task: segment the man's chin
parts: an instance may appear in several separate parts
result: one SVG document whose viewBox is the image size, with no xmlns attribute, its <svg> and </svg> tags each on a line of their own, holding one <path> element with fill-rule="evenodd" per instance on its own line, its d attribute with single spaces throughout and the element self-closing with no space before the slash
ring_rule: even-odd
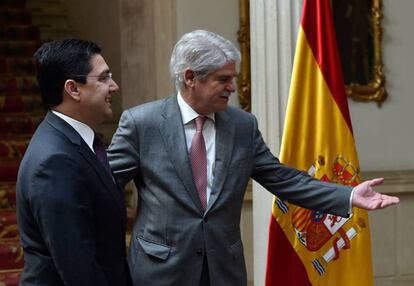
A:
<svg viewBox="0 0 414 286">
<path fill-rule="evenodd" d="M 106 113 L 105 114 L 104 118 L 104 122 L 111 121 L 109 120 L 113 119 L 113 113 L 112 109 L 108 109 Z"/>
</svg>

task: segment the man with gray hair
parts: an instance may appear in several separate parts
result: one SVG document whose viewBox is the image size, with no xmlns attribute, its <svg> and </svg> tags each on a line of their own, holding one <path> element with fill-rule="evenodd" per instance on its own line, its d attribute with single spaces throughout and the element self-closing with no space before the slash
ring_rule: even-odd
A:
<svg viewBox="0 0 414 286">
<path fill-rule="evenodd" d="M 254 116 L 237 108 L 228 106 L 229 95 L 235 91 L 236 64 L 240 61 L 240 53 L 231 42 L 216 34 L 202 30 L 197 30 L 184 35 L 175 46 L 170 63 L 170 72 L 176 83 L 177 93 L 164 99 L 132 108 L 123 113 L 118 127 L 108 151 L 109 159 L 115 175 L 122 185 L 133 180 L 138 190 L 138 206 L 129 255 L 129 262 L 134 285 L 178 285 L 182 286 L 207 285 L 217 286 L 230 285 L 238 286 L 247 284 L 246 271 L 239 225 L 244 195 L 249 179 L 254 179 L 272 193 L 285 200 L 300 206 L 347 217 L 352 206 L 373 209 L 382 208 L 398 202 L 398 198 L 381 195 L 370 188 L 383 180 L 379 179 L 364 182 L 355 188 L 320 182 L 297 170 L 283 165 L 270 152 L 261 136 Z"/>
</svg>

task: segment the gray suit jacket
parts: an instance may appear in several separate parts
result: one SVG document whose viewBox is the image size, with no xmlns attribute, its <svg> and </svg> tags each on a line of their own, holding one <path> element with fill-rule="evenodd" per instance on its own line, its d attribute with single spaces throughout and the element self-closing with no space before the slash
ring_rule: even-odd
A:
<svg viewBox="0 0 414 286">
<path fill-rule="evenodd" d="M 229 106 L 226 111 L 216 113 L 216 155 L 213 186 L 207 209 L 203 211 L 193 180 L 185 139 L 184 130 L 176 96 L 172 96 L 165 99 L 135 107 L 123 113 L 117 130 L 113 138 L 108 152 L 111 165 L 118 180 L 123 184 L 133 179 L 138 189 L 138 210 L 134 225 L 129 257 L 130 266 L 134 285 L 168 285 L 193 286 L 199 284 L 204 254 L 208 261 L 211 286 L 234 285 L 246 285 L 246 271 L 239 225 L 244 194 L 250 177 L 254 179 L 272 193 L 285 200 L 307 208 L 316 209 L 347 217 L 351 188 L 319 182 L 305 174 L 282 164 L 270 152 L 265 144 L 259 131 L 255 117 L 249 113 Z"/>
</svg>

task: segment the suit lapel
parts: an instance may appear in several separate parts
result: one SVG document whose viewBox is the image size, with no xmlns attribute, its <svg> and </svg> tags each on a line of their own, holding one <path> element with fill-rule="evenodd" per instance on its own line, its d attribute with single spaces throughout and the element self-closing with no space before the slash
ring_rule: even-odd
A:
<svg viewBox="0 0 414 286">
<path fill-rule="evenodd" d="M 178 175 L 194 203 L 199 209 L 201 212 L 203 209 L 194 183 L 187 149 L 183 123 L 176 96 L 172 96 L 166 100 L 163 111 L 163 119 L 159 127 L 162 139 L 163 138 L 165 147 L 169 155 L 171 162 L 174 166 Z"/>
<path fill-rule="evenodd" d="M 106 189 L 110 193 L 117 205 L 124 217 L 125 210 L 124 212 L 124 203 L 123 194 L 121 190 L 117 186 L 112 177 L 110 177 L 105 169 L 99 161 L 94 153 L 90 149 L 85 142 L 79 146 L 79 151 L 85 159 L 94 169 L 98 175 Z"/>
<path fill-rule="evenodd" d="M 214 179 L 212 188 L 206 211 L 207 212 L 209 211 L 219 196 L 223 187 L 223 185 L 226 179 L 230 162 L 232 155 L 234 141 L 234 137 L 235 127 L 226 112 L 218 112 L 215 117 L 216 139 L 216 156 L 214 170 Z"/>
<path fill-rule="evenodd" d="M 123 200 L 123 195 L 115 183 L 106 171 L 99 161 L 96 156 L 83 140 L 77 131 L 62 119 L 57 116 L 51 112 L 48 112 L 45 119 L 54 128 L 59 132 L 65 135 L 71 142 L 75 146 L 77 146 L 78 150 L 85 159 L 93 168 L 96 172 L 100 178 L 105 189 L 113 196 L 116 203 L 123 217 L 125 217 L 125 210 Z"/>
</svg>

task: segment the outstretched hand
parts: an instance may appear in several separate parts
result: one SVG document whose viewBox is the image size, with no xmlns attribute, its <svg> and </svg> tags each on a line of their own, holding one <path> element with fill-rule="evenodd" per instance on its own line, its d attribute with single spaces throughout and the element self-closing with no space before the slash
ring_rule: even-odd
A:
<svg viewBox="0 0 414 286">
<path fill-rule="evenodd" d="M 360 208 L 367 210 L 372 210 L 381 209 L 389 206 L 394 205 L 399 203 L 399 197 L 385 195 L 374 191 L 372 187 L 382 184 L 384 178 L 377 178 L 371 180 L 365 181 L 361 183 L 355 187 L 352 199 L 352 206 Z"/>
</svg>

